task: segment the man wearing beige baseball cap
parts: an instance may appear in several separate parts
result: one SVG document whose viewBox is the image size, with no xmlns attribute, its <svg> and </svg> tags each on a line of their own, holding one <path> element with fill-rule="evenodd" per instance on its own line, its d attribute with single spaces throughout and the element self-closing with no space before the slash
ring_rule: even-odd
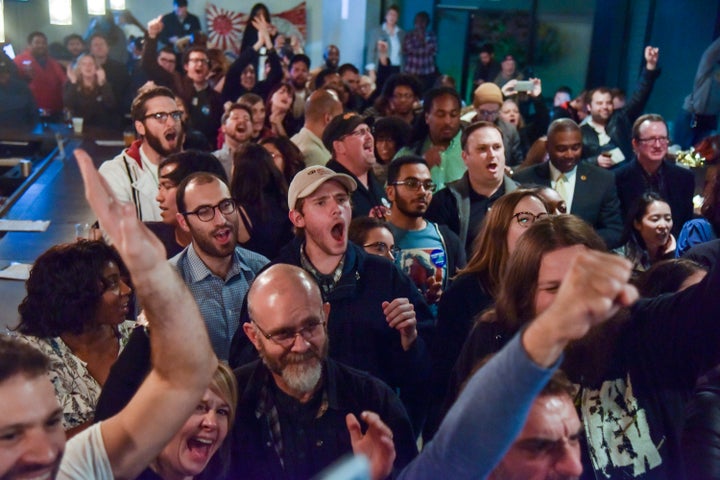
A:
<svg viewBox="0 0 720 480">
<path fill-rule="evenodd" d="M 376 376 L 399 392 L 417 434 L 423 418 L 430 365 L 425 339 L 432 335 L 433 319 L 431 311 L 409 278 L 390 261 L 382 257 L 367 254 L 361 247 L 348 242 L 348 230 L 351 219 L 351 194 L 357 187 L 355 180 L 345 174 L 335 172 L 323 166 L 311 166 L 296 174 L 289 188 L 288 198 L 289 216 L 298 233 L 295 240 L 286 246 L 272 263 L 284 263 L 298 266 L 309 272 L 319 284 L 324 300 L 331 305 L 328 322 L 329 356 L 333 359 Z M 240 351 L 248 345 L 244 339 L 245 345 L 236 345 Z"/>
</svg>

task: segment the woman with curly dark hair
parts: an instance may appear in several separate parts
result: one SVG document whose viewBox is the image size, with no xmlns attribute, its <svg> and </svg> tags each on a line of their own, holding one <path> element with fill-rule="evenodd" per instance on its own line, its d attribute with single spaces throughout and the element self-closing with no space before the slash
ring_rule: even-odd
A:
<svg viewBox="0 0 720 480">
<path fill-rule="evenodd" d="M 234 165 L 230 188 L 232 198 L 236 201 L 241 219 L 250 236 L 249 240 L 240 245 L 271 259 L 279 254 L 280 249 L 292 239 L 292 225 L 288 217 L 287 196 L 288 186 L 281 172 L 277 169 L 269 152 L 262 146 L 250 143 L 234 155 Z"/>
<path fill-rule="evenodd" d="M 292 180 L 297 173 L 305 168 L 304 158 L 302 153 L 298 147 L 287 137 L 271 137 L 262 139 L 259 143 L 271 154 L 274 163 L 283 175 L 288 185 L 292 182 Z"/>
<path fill-rule="evenodd" d="M 80 240 L 76 243 L 53 246 L 36 260 L 26 284 L 27 294 L 18 308 L 21 321 L 17 329 L 20 333 L 19 337 L 45 354 L 51 360 L 50 376 L 59 402 L 63 410 L 63 426 L 69 438 L 92 423 L 96 404 L 101 388 L 108 376 L 110 369 L 124 346 L 135 322 L 126 321 L 129 311 L 131 288 L 126 280 L 127 272 L 117 252 L 101 241 Z"/>
</svg>

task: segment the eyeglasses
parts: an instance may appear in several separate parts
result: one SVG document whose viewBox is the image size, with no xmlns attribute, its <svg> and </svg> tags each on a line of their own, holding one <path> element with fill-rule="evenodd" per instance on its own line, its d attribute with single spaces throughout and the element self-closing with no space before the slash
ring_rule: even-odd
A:
<svg viewBox="0 0 720 480">
<path fill-rule="evenodd" d="M 164 123 L 167 121 L 168 117 L 170 117 L 175 121 L 181 121 L 183 115 L 183 111 L 178 110 L 171 112 L 158 112 L 145 115 L 144 119 L 153 118 L 159 122 Z"/>
<path fill-rule="evenodd" d="M 536 215 L 530 212 L 519 212 L 515 214 L 514 213 L 513 217 L 517 222 L 521 226 L 527 228 L 536 221 L 549 215 L 546 213 L 540 213 Z"/>
<path fill-rule="evenodd" d="M 636 140 L 640 143 L 647 144 L 653 144 L 657 143 L 661 145 L 664 145 L 669 143 L 669 138 L 667 137 L 651 137 L 647 138 L 639 138 Z"/>
<path fill-rule="evenodd" d="M 204 63 L 209 64 L 209 60 L 208 59 L 200 58 L 190 58 L 188 61 L 188 63 Z"/>
<path fill-rule="evenodd" d="M 400 251 L 400 249 L 394 245 L 389 246 L 384 242 L 379 241 L 371 243 L 365 244 L 364 243 L 363 248 L 368 248 L 379 255 L 386 256 L 390 253 L 393 257 L 397 257 Z"/>
<path fill-rule="evenodd" d="M 356 130 L 342 137 L 343 139 L 349 136 L 354 136 L 360 138 L 372 133 L 370 129 L 366 127 L 367 128 L 362 128 L 358 130 Z"/>
<path fill-rule="evenodd" d="M 264 337 L 269 340 L 286 349 L 290 349 L 294 345 L 296 337 L 299 335 L 306 341 L 310 341 L 318 335 L 325 322 L 320 320 L 314 321 L 297 330 L 284 329 L 272 334 L 266 333 L 253 319 L 253 322 Z"/>
<path fill-rule="evenodd" d="M 236 209 L 236 205 L 233 199 L 228 198 L 223 200 L 216 205 L 210 206 L 205 205 L 197 208 L 196 210 L 188 212 L 182 212 L 182 216 L 192 215 L 196 215 L 198 219 L 204 222 L 208 222 L 214 219 L 215 215 L 215 209 L 219 210 L 221 214 L 228 215 L 233 213 Z"/>
<path fill-rule="evenodd" d="M 491 111 L 487 110 L 478 110 L 477 112 L 480 117 L 487 118 L 494 118 L 498 116 L 499 112 L 499 110 L 495 110 Z"/>
<path fill-rule="evenodd" d="M 417 179 L 413 178 L 409 178 L 402 181 L 396 181 L 391 184 L 395 186 L 402 185 L 413 191 L 419 191 L 421 187 L 427 192 L 434 192 L 437 186 L 435 183 L 430 180 L 425 181 L 421 181 Z"/>
</svg>

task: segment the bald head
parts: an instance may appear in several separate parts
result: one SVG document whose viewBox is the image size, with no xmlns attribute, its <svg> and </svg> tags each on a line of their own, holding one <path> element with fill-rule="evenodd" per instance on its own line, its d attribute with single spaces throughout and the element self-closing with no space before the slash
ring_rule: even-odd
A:
<svg viewBox="0 0 720 480">
<path fill-rule="evenodd" d="M 306 103 L 305 110 L 305 115 L 306 121 L 315 122 L 322 122 L 327 115 L 331 119 L 342 112 L 342 105 L 334 91 L 323 89 L 318 89 L 311 94 Z"/>
<path fill-rule="evenodd" d="M 322 299 L 319 287 L 316 282 L 308 272 L 296 266 L 285 264 L 276 264 L 265 270 L 256 277 L 248 293 L 248 311 L 251 319 L 255 321 L 265 312 L 271 311 L 276 312 L 279 317 L 285 313 L 281 311 L 284 304 L 295 305 L 303 303 L 315 304 L 318 308 L 322 308 Z M 290 302 L 282 302 L 289 299 L 293 300 Z"/>
</svg>

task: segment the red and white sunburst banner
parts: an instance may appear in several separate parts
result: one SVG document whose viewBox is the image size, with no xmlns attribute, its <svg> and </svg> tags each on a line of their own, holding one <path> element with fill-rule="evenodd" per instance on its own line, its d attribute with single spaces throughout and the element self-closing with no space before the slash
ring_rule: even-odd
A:
<svg viewBox="0 0 720 480">
<path fill-rule="evenodd" d="M 220 48 L 224 51 L 238 54 L 244 29 L 250 13 L 245 13 L 233 11 L 209 2 L 206 5 L 206 19 L 208 30 L 208 43 L 210 47 Z M 277 27 L 279 33 L 289 36 L 295 35 L 300 38 L 301 43 L 305 44 L 306 36 L 306 3 L 302 2 L 291 9 L 281 12 L 271 12 L 273 25 Z"/>
</svg>

